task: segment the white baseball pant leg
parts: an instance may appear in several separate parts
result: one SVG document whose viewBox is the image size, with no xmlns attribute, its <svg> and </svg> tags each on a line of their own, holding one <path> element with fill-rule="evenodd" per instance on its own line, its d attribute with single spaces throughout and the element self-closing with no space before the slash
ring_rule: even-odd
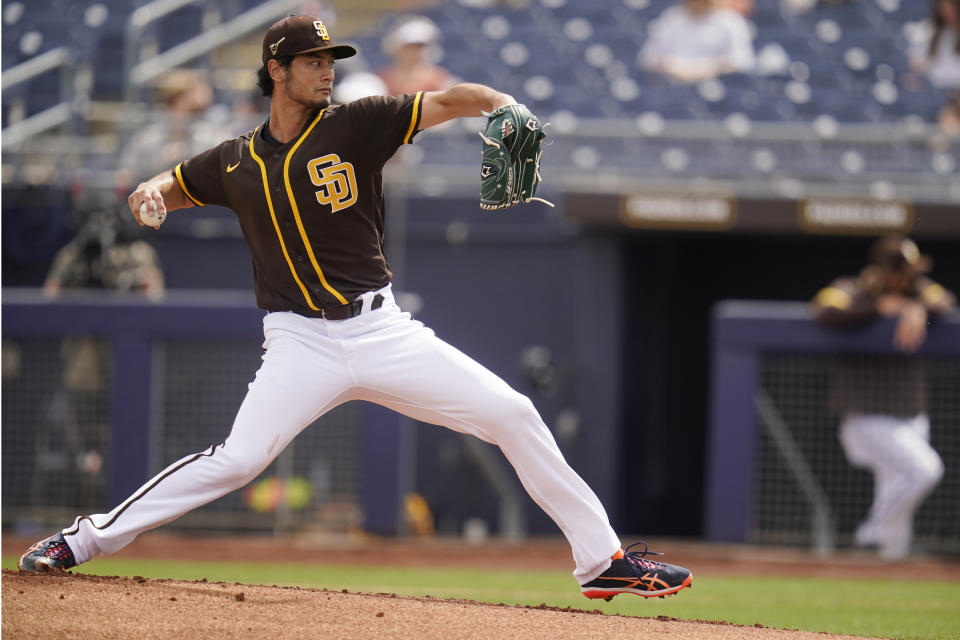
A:
<svg viewBox="0 0 960 640">
<path fill-rule="evenodd" d="M 238 412 L 229 435 L 224 441 L 202 452 L 187 456 L 167 467 L 109 513 L 78 517 L 72 525 L 62 531 L 79 564 L 101 554 L 114 553 L 133 541 L 139 534 L 159 526 L 247 484 L 259 475 L 298 433 L 324 413 L 352 397 L 352 379 L 342 364 L 342 352 L 337 342 L 315 340 L 306 346 L 300 336 L 281 327 L 274 327 L 273 317 L 280 314 L 268 314 L 265 318 L 265 350 L 261 365 Z"/>
<path fill-rule="evenodd" d="M 892 560 L 908 556 L 913 535 L 913 516 L 921 502 L 940 481 L 944 473 L 944 464 L 929 442 L 929 418 L 925 413 L 903 419 L 893 416 L 866 414 L 851 414 L 844 419 L 840 433 L 845 454 L 852 464 L 870 469 L 874 477 L 874 498 L 868 517 L 860 526 L 857 533 L 858 542 L 880 544 L 880 554 Z"/>
<path fill-rule="evenodd" d="M 358 398 L 380 404 L 412 418 L 475 436 L 499 447 L 513 467 L 528 494 L 556 523 L 570 543 L 576 566 L 574 577 L 582 584 L 592 580 L 609 567 L 613 553 L 620 548 L 620 541 L 610 526 L 605 510 L 596 495 L 566 462 L 552 435 L 530 400 L 480 364 L 435 336 L 433 331 L 393 307 L 384 312 L 388 317 L 383 329 L 361 337 L 353 344 L 357 351 L 350 356 L 350 365 L 357 378 Z"/>
<path fill-rule="evenodd" d="M 99 553 L 113 553 L 143 533 L 250 482 L 265 468 L 297 433 L 325 412 L 348 399 L 360 399 L 378 403 L 414 418 L 473 435 L 501 447 L 529 494 L 557 524 L 570 542 L 576 566 L 574 576 L 582 585 L 609 568 L 611 555 L 621 546 L 600 502 L 583 480 L 569 466 L 531 402 L 485 368 L 435 336 L 433 332 L 398 309 L 388 287 L 380 292 L 386 299 L 382 308 L 344 321 L 334 322 L 307 318 L 291 313 L 271 313 L 264 319 L 267 353 L 225 443 L 171 465 L 109 514 L 82 517 L 64 533 L 80 563 Z M 363 295 L 367 308 L 374 293 Z"/>
</svg>

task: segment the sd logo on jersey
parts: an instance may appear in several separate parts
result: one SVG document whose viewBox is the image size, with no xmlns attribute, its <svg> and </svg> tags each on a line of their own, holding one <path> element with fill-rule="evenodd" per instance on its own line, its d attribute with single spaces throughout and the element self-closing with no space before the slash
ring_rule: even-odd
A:
<svg viewBox="0 0 960 640">
<path fill-rule="evenodd" d="M 347 208 L 355 204 L 357 197 L 357 187 L 353 165 L 348 162 L 342 162 L 337 154 L 329 154 L 312 160 L 307 164 L 307 169 L 313 184 L 321 189 L 315 193 L 319 204 L 329 204 L 334 212 Z"/>
</svg>

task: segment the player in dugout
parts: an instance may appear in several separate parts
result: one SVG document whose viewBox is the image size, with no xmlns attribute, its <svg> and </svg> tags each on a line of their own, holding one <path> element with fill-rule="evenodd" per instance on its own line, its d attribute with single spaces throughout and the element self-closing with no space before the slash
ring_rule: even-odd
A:
<svg viewBox="0 0 960 640">
<path fill-rule="evenodd" d="M 894 356 L 838 355 L 831 373 L 829 396 L 830 409 L 841 418 L 840 441 L 850 464 L 870 470 L 874 479 L 874 496 L 868 515 L 855 531 L 854 541 L 858 546 L 875 547 L 884 560 L 903 560 L 911 551 L 914 513 L 944 475 L 944 464 L 930 442 L 930 420 L 927 411 L 927 383 L 923 360 L 912 356 L 926 341 L 928 321 L 952 311 L 957 305 L 954 294 L 928 276 L 933 260 L 920 252 L 916 244 L 905 236 L 894 234 L 878 238 L 869 249 L 869 262 L 856 277 L 840 277 L 815 295 L 811 306 L 816 320 L 826 327 L 841 329 L 861 327 L 880 317 L 896 318 L 892 346 L 902 353 Z"/>
<path fill-rule="evenodd" d="M 598 497 L 568 464 L 531 401 L 481 365 L 443 341 L 397 306 L 391 287 L 391 274 L 384 253 L 384 199 L 381 168 L 401 145 L 412 143 L 417 132 L 456 118 L 489 115 L 481 177 L 500 175 L 495 154 L 518 129 L 538 130 L 539 122 L 510 96 L 483 85 L 462 83 L 441 91 L 366 98 L 331 106 L 335 60 L 356 55 L 354 46 L 335 43 L 321 20 L 302 15 L 286 17 L 270 27 L 263 40 L 259 87 L 271 100 L 269 118 L 253 131 L 215 146 L 142 183 L 129 197 L 130 209 L 139 223 L 158 227 L 168 211 L 203 205 L 227 206 L 236 213 L 252 256 L 257 304 L 265 311 L 263 360 L 226 440 L 168 466 L 109 513 L 81 516 L 60 532 L 33 545 L 18 562 L 23 571 L 66 569 L 125 547 L 139 535 L 241 487 L 255 479 L 302 429 L 336 406 L 351 399 L 375 402 L 419 421 L 441 425 L 500 446 L 528 493 L 557 524 L 573 548 L 574 576 L 586 597 L 608 599 L 623 592 L 648 597 L 671 595 L 693 583 L 689 569 L 651 560 L 645 542 L 623 548 Z M 506 204 L 530 201 L 535 192 L 535 187 L 505 187 L 495 191 L 514 194 Z M 539 151 L 523 164 L 527 180 L 538 180 Z M 508 126 L 502 115 L 527 113 L 525 122 Z M 503 206 L 484 201 L 484 182 L 480 202 L 487 208 Z"/>
</svg>

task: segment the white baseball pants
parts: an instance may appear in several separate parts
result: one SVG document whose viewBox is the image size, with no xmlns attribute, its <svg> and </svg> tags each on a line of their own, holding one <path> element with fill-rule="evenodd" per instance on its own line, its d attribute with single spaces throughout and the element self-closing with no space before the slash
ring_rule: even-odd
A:
<svg viewBox="0 0 960 640">
<path fill-rule="evenodd" d="M 336 321 L 309 318 L 290 312 L 272 312 L 264 317 L 264 360 L 240 408 L 227 440 L 172 464 L 109 513 L 80 517 L 63 532 L 79 563 L 120 550 L 139 535 L 241 487 L 255 479 L 300 431 L 335 406 L 350 400 L 369 400 L 421 421 L 441 425 L 498 445 L 515 469 L 525 489 L 561 529 L 571 545 L 576 567 L 573 575 L 582 585 L 605 571 L 620 543 L 597 496 L 567 463 L 531 401 L 481 365 L 436 337 L 432 331 L 399 309 L 388 286 L 380 291 L 363 294 L 364 313 L 348 320 Z M 381 309 L 369 310 L 375 292 L 386 297 Z"/>
<path fill-rule="evenodd" d="M 888 559 L 901 559 L 909 555 L 913 534 L 914 513 L 926 495 L 938 484 L 944 473 L 944 464 L 929 442 L 930 421 L 926 414 L 905 418 L 884 415 L 855 414 L 846 416 L 841 426 L 840 437 L 846 455 L 851 464 L 869 469 L 874 475 L 874 498 L 868 517 L 858 528 L 855 541 L 860 545 L 877 544 L 881 555 Z"/>
</svg>

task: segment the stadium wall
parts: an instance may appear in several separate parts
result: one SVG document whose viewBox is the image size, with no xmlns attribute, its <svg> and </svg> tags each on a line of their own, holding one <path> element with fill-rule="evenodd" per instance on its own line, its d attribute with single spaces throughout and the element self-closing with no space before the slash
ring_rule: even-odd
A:
<svg viewBox="0 0 960 640">
<path fill-rule="evenodd" d="M 703 519 L 708 416 L 710 308 L 724 298 L 805 300 L 837 274 L 854 273 L 862 265 L 871 234 L 886 230 L 870 226 L 851 232 L 817 234 L 796 224 L 797 201 L 738 203 L 739 224 L 718 229 L 690 228 L 667 221 L 641 227 L 621 221 L 621 197 L 607 194 L 570 194 L 556 211 L 535 205 L 494 214 L 480 212 L 473 197 L 414 197 L 387 204 L 392 215 L 405 223 L 388 230 L 388 247 L 400 290 L 419 316 L 442 337 L 492 369 L 534 400 L 572 464 L 599 493 L 619 530 L 646 534 L 699 535 L 707 529 Z M 499 529 L 497 503 L 479 467 L 463 447 L 459 436 L 428 425 L 405 425 L 409 440 L 395 443 L 413 450 L 411 467 L 392 471 L 429 500 L 442 531 L 459 533 L 467 519 L 479 517 L 495 532 Z M 229 211 L 208 208 L 173 214 L 161 232 L 144 234 L 158 249 L 170 289 L 250 289 L 250 264 L 236 222 Z M 942 210 L 912 207 L 912 229 L 924 250 L 938 259 L 935 275 L 953 289 L 960 288 L 960 267 L 956 260 L 960 230 Z M 226 347 L 246 354 L 243 374 L 217 394 L 241 393 L 255 366 L 259 326 L 246 339 Z M 523 499 L 530 532 L 555 532 L 555 528 L 531 501 Z M 530 347 L 545 347 L 549 356 L 546 384 L 524 359 Z M 227 423 L 238 402 L 224 404 L 211 419 Z M 19 281 L 5 269 L 4 285 L 38 284 Z M 390 529 L 399 515 L 387 513 L 380 527 Z"/>
</svg>

